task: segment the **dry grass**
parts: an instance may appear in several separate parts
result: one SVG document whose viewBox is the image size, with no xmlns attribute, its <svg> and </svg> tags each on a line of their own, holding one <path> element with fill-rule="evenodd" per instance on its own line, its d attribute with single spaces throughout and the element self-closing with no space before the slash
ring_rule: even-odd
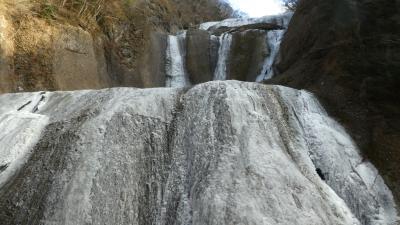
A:
<svg viewBox="0 0 400 225">
<path fill-rule="evenodd" d="M 6 12 L 11 15 L 16 14 L 22 14 L 28 12 L 32 6 L 32 1 L 30 0 L 0 0 L 0 11 L 5 12 Z"/>
</svg>

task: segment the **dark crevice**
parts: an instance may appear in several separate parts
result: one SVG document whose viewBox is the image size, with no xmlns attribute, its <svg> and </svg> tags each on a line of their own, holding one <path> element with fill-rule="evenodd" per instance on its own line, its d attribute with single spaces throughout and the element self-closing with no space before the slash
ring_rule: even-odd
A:
<svg viewBox="0 0 400 225">
<path fill-rule="evenodd" d="M 0 173 L 4 171 L 8 168 L 9 164 L 3 164 L 5 165 L 0 165 Z"/>
<path fill-rule="evenodd" d="M 29 101 L 17 109 L 17 111 L 20 111 L 27 106 L 33 102 L 31 101 Z"/>
<path fill-rule="evenodd" d="M 316 171 L 320 178 L 325 181 L 326 180 L 326 176 L 325 175 L 320 168 L 316 168 Z"/>
</svg>

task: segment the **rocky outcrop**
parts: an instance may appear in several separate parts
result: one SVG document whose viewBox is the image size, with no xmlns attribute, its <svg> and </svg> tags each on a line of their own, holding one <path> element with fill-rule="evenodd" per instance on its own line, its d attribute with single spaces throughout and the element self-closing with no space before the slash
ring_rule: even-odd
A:
<svg viewBox="0 0 400 225">
<path fill-rule="evenodd" d="M 301 1 L 288 29 L 287 33 L 281 47 L 281 61 L 277 66 L 280 72 L 274 83 L 282 84 L 294 87 L 307 89 L 316 93 L 320 98 L 330 113 L 338 119 L 348 129 L 363 151 L 364 155 L 376 164 L 399 200 L 400 198 L 400 169 L 399 165 L 400 157 L 400 104 L 398 96 L 400 83 L 399 75 L 400 67 L 400 44 L 399 1 L 395 0 L 359 1 L 337 0 L 311 0 Z"/>
<path fill-rule="evenodd" d="M 334 225 L 363 224 L 396 224 L 397 216 L 391 193 L 372 164 L 362 159 L 351 139 L 342 127 L 329 117 L 310 93 L 283 87 L 230 81 L 205 83 L 189 89 L 143 89 L 121 88 L 93 91 L 25 93 L 0 95 L 0 221 L 5 224 L 237 224 L 330 224 Z"/>
</svg>

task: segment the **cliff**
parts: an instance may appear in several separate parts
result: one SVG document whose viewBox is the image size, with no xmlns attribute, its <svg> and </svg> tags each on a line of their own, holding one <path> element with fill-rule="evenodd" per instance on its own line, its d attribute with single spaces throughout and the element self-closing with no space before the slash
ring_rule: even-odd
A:
<svg viewBox="0 0 400 225">
<path fill-rule="evenodd" d="M 161 69 L 167 34 L 203 21 L 220 20 L 230 15 L 232 11 L 229 6 L 222 4 L 215 0 L 194 1 L 151 0 L 125 1 L 120 0 L 106 1 L 88 1 L 87 5 L 70 1 L 51 1 L 37 0 L 19 1 L 5 0 L 0 3 L 0 69 L 0 93 L 9 92 L 43 90 L 71 90 L 120 86 L 152 87 L 164 85 Z"/>
<path fill-rule="evenodd" d="M 317 94 L 331 115 L 338 119 L 352 135 L 363 151 L 364 156 L 375 163 L 398 198 L 400 197 L 400 169 L 399 165 L 400 157 L 400 100 L 399 95 L 400 79 L 399 75 L 400 69 L 400 30 L 399 9 L 400 1 L 396 0 L 359 1 L 339 0 L 305 0 L 300 2 L 291 22 L 281 47 L 280 61 L 277 65 L 280 75 L 270 82 L 308 90 Z"/>
</svg>

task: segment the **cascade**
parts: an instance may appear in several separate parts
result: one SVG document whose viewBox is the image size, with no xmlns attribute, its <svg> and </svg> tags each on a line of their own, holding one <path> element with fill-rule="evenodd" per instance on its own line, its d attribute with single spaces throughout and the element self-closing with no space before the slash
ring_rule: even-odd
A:
<svg viewBox="0 0 400 225">
<path fill-rule="evenodd" d="M 68 225 L 93 224 L 230 224 L 243 220 L 244 224 L 343 225 L 394 225 L 399 220 L 392 194 L 373 165 L 362 158 L 351 138 L 339 124 L 330 118 L 314 96 L 307 92 L 284 87 L 234 81 L 216 81 L 197 85 L 187 90 L 176 88 L 145 89 L 119 88 L 100 90 L 45 93 L 45 99 L 33 113 L 29 105 L 35 106 L 43 93 L 0 94 L 0 221 L 4 224 L 64 224 Z"/>
<path fill-rule="evenodd" d="M 198 30 L 208 33 L 208 43 L 214 43 L 215 38 L 220 45 L 216 53 L 210 51 L 216 51 L 210 46 L 204 46 L 203 42 L 198 42 L 203 44 L 198 46 L 198 48 L 210 49 L 209 55 L 217 55 L 216 59 L 210 57 L 211 62 L 209 66 L 212 76 L 206 76 L 211 80 L 219 80 L 234 79 L 260 82 L 264 80 L 269 79 L 274 76 L 274 64 L 279 52 L 280 44 L 286 29 L 292 16 L 292 13 L 285 13 L 280 15 L 262 17 L 260 18 L 238 18 L 228 19 L 217 22 L 209 22 L 200 24 Z M 176 36 L 170 35 L 168 38 L 166 68 L 166 87 L 182 87 L 191 85 L 189 81 L 192 74 L 188 73 L 186 61 L 186 50 L 185 38 L 187 31 L 182 31 Z M 252 47 L 247 48 L 238 46 L 241 41 L 245 40 L 251 38 L 255 42 Z M 195 76 L 205 76 L 204 66 L 207 66 L 203 64 L 201 73 Z M 234 58 L 242 59 L 242 62 L 230 62 Z M 257 37 L 266 39 L 262 43 L 258 41 Z M 203 56 L 192 60 L 204 60 L 204 54 Z M 237 49 L 235 53 L 240 55 L 232 55 L 233 49 Z M 235 76 L 229 73 L 236 70 Z M 197 56 L 195 52 L 192 56 Z M 191 71 L 196 71 L 197 67 Z M 200 32 L 202 36 L 205 34 Z M 256 44 L 261 45 L 255 47 Z M 258 33 L 253 31 L 259 31 Z M 247 67 L 247 69 L 242 68 Z"/>
<path fill-rule="evenodd" d="M 228 33 L 225 33 L 220 36 L 219 40 L 219 44 L 220 46 L 218 52 L 218 59 L 216 69 L 215 68 L 214 80 L 226 80 L 227 78 L 227 62 L 229 59 L 229 54 L 232 41 L 232 35 Z"/>
<path fill-rule="evenodd" d="M 268 31 L 267 34 L 267 41 L 269 48 L 269 55 L 266 59 L 261 73 L 257 78 L 256 81 L 259 82 L 272 78 L 274 75 L 274 69 L 273 67 L 280 49 L 280 44 L 282 40 L 283 36 L 285 32 L 284 30 L 275 30 L 273 31 Z"/>
<path fill-rule="evenodd" d="M 185 66 L 185 50 L 184 45 L 186 34 L 186 32 L 182 32 L 176 36 L 172 35 L 168 36 L 167 50 L 166 69 L 166 87 L 184 87 L 190 85 L 186 71 Z"/>
</svg>

